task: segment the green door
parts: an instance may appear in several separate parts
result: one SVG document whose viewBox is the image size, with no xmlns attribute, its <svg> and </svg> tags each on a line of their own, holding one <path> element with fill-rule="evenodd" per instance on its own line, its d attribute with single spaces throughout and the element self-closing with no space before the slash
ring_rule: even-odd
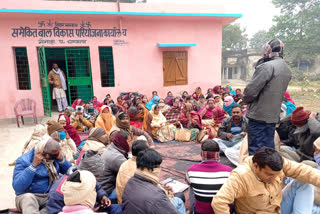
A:
<svg viewBox="0 0 320 214">
<path fill-rule="evenodd" d="M 39 67 L 40 73 L 41 85 L 43 101 L 44 115 L 50 116 L 51 118 L 51 103 L 50 86 L 48 80 L 48 75 L 46 62 L 45 49 L 43 45 L 40 49 L 39 47 L 38 53 Z"/>
<path fill-rule="evenodd" d="M 93 93 L 92 83 L 91 68 L 89 50 L 89 48 L 66 48 L 65 51 L 66 71 L 68 84 L 69 102 L 70 106 L 74 100 L 78 98 L 81 99 L 85 102 L 87 102 L 92 99 Z"/>
</svg>

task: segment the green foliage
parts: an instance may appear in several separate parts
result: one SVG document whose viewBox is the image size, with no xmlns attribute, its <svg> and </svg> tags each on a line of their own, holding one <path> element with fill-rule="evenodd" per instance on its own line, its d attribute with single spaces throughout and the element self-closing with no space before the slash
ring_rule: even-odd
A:
<svg viewBox="0 0 320 214">
<path fill-rule="evenodd" d="M 249 47 L 255 49 L 262 49 L 263 45 L 267 43 L 268 41 L 272 39 L 273 38 L 270 38 L 267 32 L 268 31 L 263 30 L 259 30 L 261 31 L 256 32 L 252 37 L 249 42 Z"/>
<path fill-rule="evenodd" d="M 234 50 L 241 50 L 247 48 L 248 38 L 247 39 L 247 34 L 245 33 L 245 29 L 241 29 L 240 24 L 236 23 L 238 24 L 229 24 L 223 27 L 223 39 L 222 44 L 225 49 Z"/>
<path fill-rule="evenodd" d="M 293 62 L 298 68 L 302 59 L 306 60 L 310 60 L 314 58 L 314 56 L 320 54 L 320 36 L 319 38 L 320 30 L 320 0 L 273 0 L 274 5 L 281 10 L 281 15 L 275 17 L 273 20 L 275 24 L 269 31 L 268 36 L 281 39 L 285 44 L 285 55 L 289 57 L 291 62 Z"/>
</svg>

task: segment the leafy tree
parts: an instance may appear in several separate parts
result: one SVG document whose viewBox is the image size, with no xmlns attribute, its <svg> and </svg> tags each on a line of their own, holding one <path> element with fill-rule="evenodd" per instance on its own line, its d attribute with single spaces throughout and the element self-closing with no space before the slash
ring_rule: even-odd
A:
<svg viewBox="0 0 320 214">
<path fill-rule="evenodd" d="M 263 45 L 270 40 L 271 40 L 271 39 L 268 34 L 267 31 L 263 30 L 259 30 L 261 31 L 256 32 L 252 37 L 249 42 L 249 47 L 251 48 L 258 49 L 262 49 Z"/>
<path fill-rule="evenodd" d="M 241 50 L 247 48 L 248 38 L 247 39 L 247 34 L 245 33 L 245 29 L 241 29 L 240 24 L 236 23 L 237 24 L 229 24 L 223 27 L 222 40 L 222 44 L 225 49 L 234 50 Z"/>
<path fill-rule="evenodd" d="M 285 54 L 288 56 L 295 66 L 299 67 L 302 60 L 310 60 L 314 59 L 315 55 L 320 54 L 320 36 L 319 38 L 320 30 L 320 0 L 272 0 L 274 5 L 281 10 L 281 15 L 275 17 L 273 20 L 275 24 L 269 31 L 269 36 L 278 38 L 282 40 L 285 44 Z"/>
</svg>

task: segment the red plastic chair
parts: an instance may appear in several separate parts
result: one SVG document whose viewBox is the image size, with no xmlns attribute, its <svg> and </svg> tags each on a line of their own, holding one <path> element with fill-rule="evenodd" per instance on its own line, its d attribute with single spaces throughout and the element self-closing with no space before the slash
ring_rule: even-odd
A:
<svg viewBox="0 0 320 214">
<path fill-rule="evenodd" d="M 19 118 L 21 115 L 21 119 L 23 126 L 24 124 L 24 116 L 33 116 L 34 122 L 35 124 L 39 123 L 37 122 L 36 111 L 36 103 L 34 100 L 30 99 L 21 99 L 15 104 L 14 109 L 14 110 L 16 117 L 16 119 L 17 125 L 20 129 Z"/>
</svg>

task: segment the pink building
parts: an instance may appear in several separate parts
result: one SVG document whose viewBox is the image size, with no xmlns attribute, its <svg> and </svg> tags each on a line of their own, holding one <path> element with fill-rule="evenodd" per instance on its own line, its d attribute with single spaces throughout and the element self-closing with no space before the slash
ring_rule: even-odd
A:
<svg viewBox="0 0 320 214">
<path fill-rule="evenodd" d="M 14 117 L 13 105 L 22 98 L 33 98 L 37 103 L 37 116 L 50 115 L 52 110 L 56 110 L 56 104 L 52 97 L 52 89 L 48 83 L 47 76 L 52 67 L 52 63 L 57 63 L 67 76 L 68 92 L 68 100 L 70 104 L 76 98 L 82 98 L 87 102 L 94 94 L 100 101 L 109 93 L 115 99 L 120 92 L 137 91 L 145 94 L 150 98 L 152 90 L 157 90 L 160 95 L 164 97 L 167 91 L 171 91 L 175 94 L 183 90 L 193 91 L 198 85 L 205 89 L 221 83 L 221 62 L 222 26 L 239 18 L 242 14 L 225 14 L 221 5 L 199 6 L 164 5 L 144 4 L 88 2 L 62 1 L 20 0 L 1 2 L 0 17 L 1 53 L 0 62 L 2 66 L 0 85 L 2 95 L 0 101 L 0 118 L 10 118 Z"/>
</svg>

